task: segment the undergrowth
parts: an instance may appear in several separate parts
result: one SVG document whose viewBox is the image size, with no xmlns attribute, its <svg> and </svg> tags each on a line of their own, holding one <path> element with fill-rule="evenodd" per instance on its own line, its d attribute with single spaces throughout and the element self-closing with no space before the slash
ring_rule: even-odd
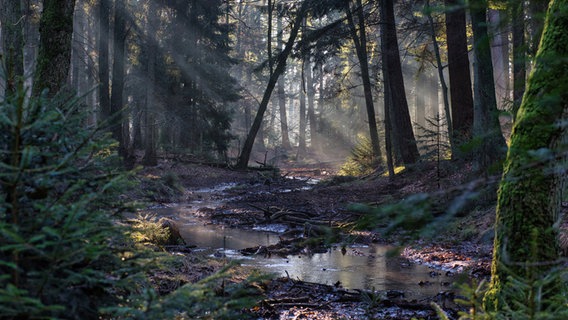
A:
<svg viewBox="0 0 568 320">
<path fill-rule="evenodd" d="M 0 319 L 148 319 L 241 318 L 240 309 L 251 301 L 252 288 L 245 282 L 238 285 L 225 285 L 226 272 L 216 274 L 198 283 L 186 285 L 166 295 L 159 295 L 148 277 L 149 271 L 158 269 L 164 256 L 163 252 L 142 248 L 133 241 L 133 235 L 159 242 L 165 239 L 164 229 L 138 230 L 121 220 L 120 213 L 126 209 L 119 197 L 133 180 L 130 174 L 121 170 L 120 160 L 116 155 L 117 144 L 104 129 L 88 126 L 86 109 L 79 98 L 60 94 L 50 99 L 45 95 L 35 98 L 28 98 L 20 82 L 18 91 L 0 102 Z M 166 178 L 175 189 L 175 178 Z"/>
</svg>

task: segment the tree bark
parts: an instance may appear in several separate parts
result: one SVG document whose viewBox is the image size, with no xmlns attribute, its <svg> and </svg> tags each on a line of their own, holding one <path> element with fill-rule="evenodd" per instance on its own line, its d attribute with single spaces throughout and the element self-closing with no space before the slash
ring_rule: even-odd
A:
<svg viewBox="0 0 568 320">
<path fill-rule="evenodd" d="M 304 73 L 305 64 L 302 60 L 299 74 L 300 78 L 299 97 L 299 115 L 298 113 L 299 123 L 298 143 L 297 158 L 300 159 L 305 158 L 306 150 L 306 130 L 307 126 L 306 107 L 305 81 Z"/>
<path fill-rule="evenodd" d="M 22 13 L 20 0 L 2 0 L 0 3 L 0 20 L 2 27 L 2 46 L 4 54 L 5 72 L 5 79 L 0 79 L 5 81 L 5 95 L 12 94 L 16 92 L 18 81 L 23 81 L 24 72 L 23 55 L 24 44 L 23 29 L 24 19 L 22 19 Z"/>
<path fill-rule="evenodd" d="M 289 138 L 288 125 L 286 105 L 286 96 L 285 91 L 284 76 L 279 77 L 277 90 L 279 110 L 280 119 L 281 139 L 282 147 L 287 150 L 291 149 L 290 139 Z M 282 38 L 280 31 L 278 37 Z M 279 43 L 282 42 L 280 38 Z M 280 17 L 279 20 L 280 23 Z"/>
<path fill-rule="evenodd" d="M 486 16 L 487 4 L 487 0 L 476 0 L 471 2 L 471 13 L 474 42 L 474 122 L 473 133 L 475 138 L 479 139 L 479 143 L 475 155 L 475 170 L 486 173 L 489 169 L 493 169 L 498 172 L 501 171 L 501 162 L 504 158 L 507 147 L 501 131 L 498 114 L 493 74 L 490 43 L 487 31 L 487 20 Z"/>
<path fill-rule="evenodd" d="M 394 179 L 395 174 L 394 170 L 393 147 L 393 143 L 392 139 L 393 135 L 392 128 L 393 121 L 392 112 L 392 99 L 387 69 L 387 65 L 388 61 L 385 54 L 381 54 L 382 62 L 383 85 L 384 111 L 385 135 L 385 149 L 387 164 L 387 168 L 389 175 L 389 179 Z M 384 31 L 383 27 L 381 31 L 381 36 Z M 385 48 L 381 48 L 382 51 L 385 52 Z M 383 41 L 380 46 L 384 46 Z"/>
<path fill-rule="evenodd" d="M 72 45 L 73 19 L 75 0 L 45 0 L 43 3 L 43 11 L 41 15 L 39 28 L 40 36 L 40 42 L 36 69 L 34 77 L 33 92 L 37 96 L 45 89 L 49 90 L 48 96 L 53 96 L 59 92 L 65 85 L 67 81 L 70 69 Z"/>
<path fill-rule="evenodd" d="M 381 154 L 379 138 L 372 92 L 372 87 L 370 79 L 368 62 L 367 45 L 365 26 L 365 21 L 362 2 L 361 0 L 356 0 L 356 9 L 358 24 L 356 27 L 351 11 L 350 2 L 345 2 L 345 8 L 346 14 L 359 63 L 363 85 L 367 118 L 369 127 L 369 131 L 374 159 L 378 164 L 381 160 Z"/>
<path fill-rule="evenodd" d="M 156 1 L 152 0 L 148 0 L 149 4 L 148 21 L 148 26 L 146 32 L 147 68 L 146 97 L 144 112 L 145 116 L 145 137 L 144 141 L 145 151 L 143 159 L 143 164 L 149 166 L 153 166 L 157 165 L 157 154 L 156 150 L 157 130 L 155 120 L 155 112 L 157 100 L 156 97 L 156 67 L 158 46 L 157 45 L 157 40 L 153 37 L 158 27 L 158 10 Z"/>
<path fill-rule="evenodd" d="M 417 162 L 419 158 L 419 154 L 414 135 L 407 101 L 406 97 L 399 52 L 394 13 L 394 7 L 393 0 L 381 0 L 381 6 L 383 17 L 383 27 L 385 31 L 381 40 L 385 42 L 385 46 L 386 52 L 382 52 L 387 56 L 387 69 L 393 106 L 392 115 L 394 119 L 393 128 L 393 132 L 397 137 L 394 142 L 399 143 L 399 148 L 404 165 L 409 165 Z"/>
<path fill-rule="evenodd" d="M 308 117 L 311 146 L 312 149 L 315 150 L 319 144 L 317 134 L 317 130 L 315 112 L 315 92 L 313 74 L 313 70 L 312 66 L 310 62 L 307 63 L 306 74 L 307 98 L 308 105 L 307 116 Z"/>
<path fill-rule="evenodd" d="M 115 6 L 114 23 L 114 51 L 112 75 L 112 94 L 110 100 L 110 105 L 111 117 L 110 115 L 111 130 L 113 138 L 119 142 L 119 154 L 125 158 L 126 152 L 125 138 L 123 124 L 123 93 L 124 89 L 125 55 L 126 21 L 125 22 L 126 13 L 124 0 L 116 0 Z"/>
<path fill-rule="evenodd" d="M 429 21 L 432 41 L 436 60 L 437 69 L 439 81 L 442 89 L 442 93 L 448 134 L 448 136 L 452 152 L 452 155 L 456 153 L 455 151 L 456 147 L 454 140 L 454 136 L 453 129 L 452 120 L 449 101 L 448 96 L 448 90 L 444 76 L 443 70 L 443 66 L 440 52 L 438 42 L 436 36 L 436 32 L 434 22 L 432 15 L 430 11 L 430 5 L 429 0 L 426 0 L 425 8 L 427 17 Z"/>
<path fill-rule="evenodd" d="M 561 195 L 565 186 L 566 154 L 566 121 L 568 117 L 568 60 L 559 58 L 568 56 L 568 0 L 553 0 L 548 12 L 546 25 L 540 47 L 537 54 L 535 68 L 529 79 L 524 97 L 514 125 L 509 152 L 505 164 L 503 177 L 499 188 L 495 230 L 495 235 L 491 286 L 484 299 L 486 307 L 491 311 L 504 312 L 507 305 L 515 311 L 517 306 L 510 303 L 513 295 L 519 297 L 518 290 L 526 290 L 527 301 L 516 301 L 534 310 L 543 309 L 554 295 L 560 293 L 558 281 L 550 283 L 545 282 L 537 295 L 530 295 L 528 291 L 538 288 L 526 288 L 513 284 L 507 277 L 511 276 L 530 285 L 546 277 L 556 268 L 561 267 L 563 261 L 558 261 L 557 227 L 560 217 Z"/>
<path fill-rule="evenodd" d="M 468 56 L 466 22 L 465 7 L 463 1 L 457 0 L 445 0 L 446 12 L 447 45 L 448 55 L 448 68 L 450 87 L 451 111 L 454 137 L 458 144 L 467 142 L 472 138 L 473 116 L 473 104 L 472 85 L 470 73 L 470 65 Z M 460 157 L 457 153 L 455 156 Z"/>
<path fill-rule="evenodd" d="M 524 5 L 524 1 L 510 0 L 509 5 L 511 6 L 512 28 L 513 56 L 513 107 L 512 111 L 514 120 L 516 118 L 516 114 L 520 107 L 526 84 L 526 65 L 527 51 L 525 39 Z"/>
<path fill-rule="evenodd" d="M 108 39 L 110 36 L 110 30 L 109 26 L 110 20 L 110 0 L 99 0 L 99 23 L 98 46 L 98 74 L 99 86 L 98 90 L 99 98 L 99 106 L 101 115 L 100 120 L 103 122 L 108 122 L 111 114 L 110 105 L 110 100 L 109 71 L 109 46 Z"/>
<path fill-rule="evenodd" d="M 251 128 L 248 134 L 244 144 L 236 166 L 238 168 L 244 168 L 248 167 L 254 141 L 259 130 L 272 92 L 280 75 L 282 74 L 285 68 L 286 61 L 291 51 L 299 30 L 301 26 L 303 17 L 308 3 L 304 1 L 298 11 L 293 25 L 290 32 L 290 35 L 283 50 L 279 55 L 276 68 L 270 78 L 265 91 L 257 113 Z"/>
</svg>

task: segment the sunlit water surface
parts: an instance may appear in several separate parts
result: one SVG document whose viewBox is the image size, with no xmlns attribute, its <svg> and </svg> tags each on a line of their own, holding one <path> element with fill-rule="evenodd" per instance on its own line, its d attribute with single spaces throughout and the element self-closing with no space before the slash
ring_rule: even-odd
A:
<svg viewBox="0 0 568 320">
<path fill-rule="evenodd" d="M 408 264 L 399 259 L 386 257 L 389 247 L 380 245 L 365 246 L 361 245 L 348 246 L 344 255 L 338 247 L 331 248 L 325 253 L 319 253 L 295 255 L 284 258 L 278 257 L 265 257 L 261 255 L 245 256 L 239 253 L 239 249 L 276 244 L 279 240 L 278 233 L 285 231 L 285 225 L 273 225 L 256 228 L 257 230 L 229 228 L 211 224 L 205 224 L 194 215 L 199 208 L 212 208 L 220 205 L 222 201 L 203 198 L 204 200 L 196 201 L 189 204 L 151 210 L 159 216 L 170 217 L 175 220 L 183 237 L 188 245 L 196 246 L 196 250 L 208 251 L 213 255 L 240 260 L 242 265 L 252 266 L 266 272 L 301 280 L 333 285 L 338 284 L 345 288 L 352 289 L 381 290 L 403 290 L 407 299 L 417 299 L 435 295 L 440 292 L 449 290 L 453 278 L 422 265 Z"/>
</svg>

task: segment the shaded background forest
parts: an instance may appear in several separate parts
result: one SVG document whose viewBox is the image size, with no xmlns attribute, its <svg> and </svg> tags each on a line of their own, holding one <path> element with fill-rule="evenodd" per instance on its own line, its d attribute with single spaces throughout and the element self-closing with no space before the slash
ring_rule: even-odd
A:
<svg viewBox="0 0 568 320">
<path fill-rule="evenodd" d="M 490 202 L 497 198 L 491 285 L 484 295 L 483 308 L 489 312 L 541 312 L 566 315 L 566 269 L 558 246 L 566 178 L 566 72 L 568 5 L 565 0 L 551 1 L 545 25 L 544 19 L 548 1 L 456 1 L 432 2 L 317 0 L 291 1 L 79 1 L 71 0 L 17 1 L 1 0 L 0 5 L 2 68 L 0 91 L 0 186 L 0 236 L 1 301 L 3 310 L 17 318 L 49 314 L 65 317 L 66 305 L 77 314 L 122 311 L 125 316 L 140 313 L 154 297 L 154 291 L 132 289 L 143 269 L 145 251 L 128 239 L 129 232 L 119 224 L 118 213 L 132 209 L 124 207 L 124 190 L 135 183 L 122 169 L 141 164 L 152 168 L 161 157 L 223 163 L 244 169 L 256 161 L 266 166 L 288 158 L 306 161 L 343 161 L 349 156 L 356 164 L 342 167 L 343 174 L 363 175 L 366 169 L 395 178 L 395 167 L 403 165 L 412 170 L 414 164 L 426 158 L 441 159 L 462 160 L 455 167 L 467 168 L 475 179 L 454 200 L 461 205 L 470 198 Z M 397 211 L 394 223 L 438 223 L 437 217 L 427 210 L 414 210 L 429 200 L 429 195 L 420 194 L 401 200 L 406 216 Z M 204 287 L 189 287 L 167 298 L 174 304 L 189 303 L 188 310 L 199 312 L 187 297 Z M 443 214 L 456 215 L 455 208 Z"/>
<path fill-rule="evenodd" d="M 471 140 L 474 123 L 474 97 L 479 100 L 484 96 L 472 93 L 474 32 L 463 3 L 456 1 L 437 2 L 319 1 L 306 2 L 305 8 L 293 1 L 79 1 L 74 7 L 71 62 L 66 86 L 84 97 L 85 105 L 92 113 L 88 123 L 110 125 L 113 136 L 120 144 L 120 152 L 132 166 L 136 149 L 144 152 L 143 163 L 155 165 L 157 154 L 181 154 L 234 163 L 240 156 L 271 77 L 277 79 L 254 139 L 255 159 L 310 158 L 323 161 L 344 159 L 355 145 L 367 147 L 376 164 L 385 162 L 393 154 L 395 163 L 413 163 L 419 159 L 418 152 L 427 157 L 433 146 L 445 145 L 446 156 L 459 157 L 456 147 Z M 493 119 L 478 117 L 477 135 L 487 141 L 488 132 L 501 130 L 495 123 L 495 110 L 501 111 L 501 124 L 511 124 L 515 96 L 513 78 L 520 89 L 536 49 L 546 3 L 536 1 L 525 7 L 515 1 L 489 3 L 487 37 L 478 41 L 488 41 L 491 55 L 479 65 L 482 74 L 489 74 L 495 81 L 480 80 L 482 91 L 494 90 L 495 100 L 489 103 L 479 101 L 480 107 L 488 110 Z M 17 25 L 22 28 L 24 72 L 30 86 L 39 44 L 39 19 L 43 4 L 34 0 L 23 2 Z M 3 45 L 6 50 L 15 44 L 7 31 L 3 33 Z M 284 47 L 295 27 L 298 34 L 288 53 Z M 287 63 L 282 71 L 276 69 L 280 59 Z M 380 19 L 393 19 L 393 29 L 380 27 L 392 25 Z M 498 142 L 499 153 L 504 156 L 504 142 Z M 390 76 L 393 87 L 387 91 Z M 301 15 L 298 27 L 294 21 Z M 400 60 L 400 71 L 395 70 Z"/>
</svg>

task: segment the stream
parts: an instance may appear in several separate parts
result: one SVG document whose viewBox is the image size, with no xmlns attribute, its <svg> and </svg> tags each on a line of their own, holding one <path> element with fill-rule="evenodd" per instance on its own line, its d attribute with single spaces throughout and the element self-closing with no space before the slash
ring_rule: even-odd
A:
<svg viewBox="0 0 568 320">
<path fill-rule="evenodd" d="M 401 259 L 388 257 L 387 253 L 390 248 L 384 245 L 347 245 L 345 252 L 336 245 L 324 253 L 304 253 L 283 258 L 275 256 L 254 255 L 246 256 L 241 254 L 239 250 L 252 247 L 273 245 L 279 242 L 279 234 L 287 230 L 287 226 L 275 224 L 258 226 L 252 229 L 229 228 L 214 224 L 210 224 L 199 218 L 198 211 L 219 206 L 228 200 L 223 197 L 223 191 L 232 185 L 222 185 L 215 188 L 202 189 L 192 192 L 199 199 L 185 204 L 178 204 L 167 207 L 154 208 L 149 211 L 160 217 L 168 217 L 175 221 L 186 243 L 213 256 L 239 260 L 241 265 L 254 267 L 262 271 L 305 281 L 333 285 L 340 285 L 344 288 L 355 289 L 402 292 L 406 299 L 423 299 L 451 289 L 451 284 L 455 279 L 443 271 L 430 268 L 426 266 L 409 263 Z"/>
</svg>

